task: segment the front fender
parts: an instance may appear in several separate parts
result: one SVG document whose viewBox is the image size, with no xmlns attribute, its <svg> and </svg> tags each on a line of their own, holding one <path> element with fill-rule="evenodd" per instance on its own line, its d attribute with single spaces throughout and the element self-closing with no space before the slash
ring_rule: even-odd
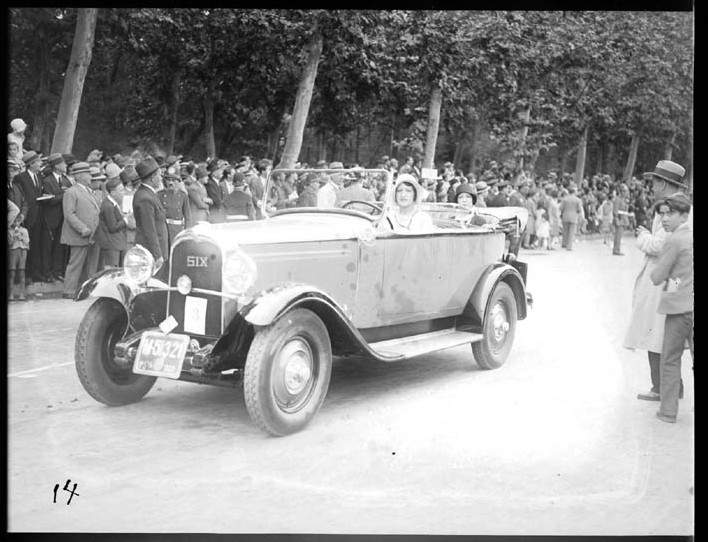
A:
<svg viewBox="0 0 708 542">
<path fill-rule="evenodd" d="M 518 319 L 522 320 L 526 318 L 527 314 L 526 296 L 524 279 L 517 269 L 506 263 L 499 262 L 490 266 L 481 277 L 474 289 L 463 312 L 463 316 L 471 321 L 476 325 L 482 326 L 488 301 L 497 283 L 503 281 L 510 286 L 516 298 Z"/>
<path fill-rule="evenodd" d="M 99 272 L 91 277 L 82 284 L 76 297 L 76 301 L 81 301 L 89 297 L 107 297 L 115 299 L 127 308 L 130 301 L 134 294 L 131 287 L 126 279 L 122 268 L 111 268 Z"/>
</svg>

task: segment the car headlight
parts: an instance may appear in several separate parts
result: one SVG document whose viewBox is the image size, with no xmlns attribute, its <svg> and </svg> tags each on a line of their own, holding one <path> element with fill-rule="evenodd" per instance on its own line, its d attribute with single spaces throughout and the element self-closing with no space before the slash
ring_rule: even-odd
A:
<svg viewBox="0 0 708 542">
<path fill-rule="evenodd" d="M 236 294 L 244 294 L 254 283 L 257 276 L 257 267 L 253 259 L 240 249 L 229 250 L 225 255 L 226 261 L 223 267 L 223 286 L 225 291 Z"/>
<path fill-rule="evenodd" d="M 131 281 L 137 284 L 142 284 L 148 281 L 156 271 L 154 259 L 152 255 L 147 249 L 140 245 L 136 245 L 128 250 L 124 258 L 123 266 L 126 277 Z"/>
</svg>

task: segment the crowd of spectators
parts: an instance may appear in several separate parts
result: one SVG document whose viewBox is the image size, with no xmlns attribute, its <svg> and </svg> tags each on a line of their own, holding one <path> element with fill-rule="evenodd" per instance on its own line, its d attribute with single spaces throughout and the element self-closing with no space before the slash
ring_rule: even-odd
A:
<svg viewBox="0 0 708 542">
<path fill-rule="evenodd" d="M 271 210 L 301 206 L 336 206 L 347 200 L 381 201 L 386 186 L 384 175 L 360 177 L 343 175 L 284 173 L 273 178 L 264 210 L 261 206 L 266 181 L 273 168 L 273 161 L 242 156 L 237 160 L 210 159 L 198 162 L 179 155 L 153 156 L 137 151 L 111 154 L 95 149 L 82 160 L 70 154 L 56 153 L 46 156 L 26 147 L 24 133 L 27 126 L 21 119 L 14 119 L 8 137 L 8 241 L 10 249 L 25 255 L 11 258 L 10 297 L 16 282 L 23 300 L 25 283 L 64 281 L 72 253 L 83 254 L 72 265 L 81 265 L 80 275 L 71 279 L 79 284 L 99 269 L 119 265 L 126 251 L 134 245 L 141 226 L 136 221 L 133 200 L 139 185 L 147 183 L 139 168 L 148 168 L 146 160 L 152 160 L 161 175 L 154 185 L 167 228 L 167 256 L 172 239 L 182 230 L 204 220 L 213 223 L 236 220 L 258 220 Z M 651 186 L 643 179 L 633 178 L 626 184 L 608 175 L 594 175 L 576 185 L 570 173 L 539 175 L 517 173 L 493 161 L 476 172 L 464 173 L 448 162 L 433 170 L 425 170 L 420 160 L 409 156 L 400 166 L 396 158 L 383 156 L 368 166 L 388 171 L 395 178 L 400 174 L 412 174 L 423 189 L 422 202 L 454 202 L 461 186 L 475 194 L 477 207 L 521 206 L 527 208 L 530 216 L 521 240 L 524 248 L 556 249 L 564 229 L 563 200 L 574 193 L 582 203 L 576 226 L 578 235 L 601 234 L 605 243 L 610 244 L 610 235 L 615 234 L 614 254 L 619 252 L 616 231 L 648 224 L 651 218 Z M 359 168 L 361 164 L 319 161 L 315 164 L 297 163 L 294 169 L 317 169 L 330 170 Z M 86 207 L 89 225 L 79 218 L 81 201 Z M 64 289 L 67 297 L 75 295 L 74 285 Z"/>
</svg>

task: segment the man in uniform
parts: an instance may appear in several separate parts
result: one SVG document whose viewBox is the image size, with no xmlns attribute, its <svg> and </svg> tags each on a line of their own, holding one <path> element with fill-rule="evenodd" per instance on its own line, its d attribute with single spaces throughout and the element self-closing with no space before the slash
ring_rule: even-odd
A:
<svg viewBox="0 0 708 542">
<path fill-rule="evenodd" d="M 168 250 L 171 249 L 174 239 L 178 233 L 185 229 L 186 225 L 191 223 L 189 199 L 186 193 L 178 189 L 179 176 L 173 173 L 166 173 L 163 179 L 164 189 L 158 192 L 162 206 L 165 210 L 166 219 L 168 234 Z"/>
<path fill-rule="evenodd" d="M 155 261 L 155 265 L 160 268 L 160 276 L 167 278 L 167 261 L 169 256 L 168 247 L 168 233 L 165 212 L 157 192 L 161 182 L 160 166 L 151 156 L 134 166 L 141 182 L 133 197 L 133 208 L 136 225 L 135 243 L 143 246 L 151 253 Z"/>
</svg>

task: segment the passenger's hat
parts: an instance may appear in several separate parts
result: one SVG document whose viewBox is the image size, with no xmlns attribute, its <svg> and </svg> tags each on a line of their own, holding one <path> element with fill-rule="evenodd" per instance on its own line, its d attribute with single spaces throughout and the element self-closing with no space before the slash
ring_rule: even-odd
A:
<svg viewBox="0 0 708 542">
<path fill-rule="evenodd" d="M 674 162 L 667 160 L 662 160 L 657 163 L 654 172 L 646 172 L 645 175 L 650 175 L 654 177 L 658 177 L 679 186 L 684 186 L 683 177 L 685 174 L 685 168 Z"/>
<path fill-rule="evenodd" d="M 50 166 L 54 166 L 59 164 L 63 162 L 65 163 L 65 159 L 63 155 L 60 153 L 53 153 L 48 156 L 47 160 L 47 164 Z"/>
<path fill-rule="evenodd" d="M 468 183 L 461 183 L 457 188 L 455 192 L 455 200 L 456 202 L 460 194 L 466 193 L 471 195 L 474 203 L 476 204 L 477 198 L 477 193 L 475 185 Z"/>
<path fill-rule="evenodd" d="M 160 166 L 153 157 L 149 157 L 139 162 L 135 167 L 136 171 L 140 180 L 142 180 L 148 177 L 156 171 L 160 169 Z"/>
<path fill-rule="evenodd" d="M 139 180 L 139 177 L 136 170 L 134 166 L 128 164 L 119 175 L 121 180 L 124 184 L 129 185 L 134 183 Z"/>
<path fill-rule="evenodd" d="M 487 183 L 483 181 L 478 181 L 475 185 L 475 187 L 477 191 L 478 196 L 487 193 L 489 189 L 489 187 Z"/>
<path fill-rule="evenodd" d="M 423 195 L 423 190 L 419 183 L 413 175 L 404 173 L 397 176 L 395 182 L 394 195 L 395 193 L 395 189 L 402 184 L 408 184 L 414 189 L 416 202 L 418 202 L 422 199 Z"/>
<path fill-rule="evenodd" d="M 77 162 L 72 166 L 71 171 L 72 175 L 75 175 L 83 173 L 91 173 L 89 164 L 85 162 Z"/>
<path fill-rule="evenodd" d="M 91 179 L 93 181 L 101 181 L 106 179 L 106 176 L 101 172 L 100 168 L 92 166 L 90 167 Z"/>
<path fill-rule="evenodd" d="M 28 125 L 20 118 L 16 118 L 11 121 L 10 125 L 14 132 L 20 132 L 26 129 Z"/>
<path fill-rule="evenodd" d="M 27 151 L 22 157 L 23 162 L 28 166 L 34 162 L 38 160 L 41 160 L 41 157 L 37 152 L 33 151 Z"/>
</svg>

